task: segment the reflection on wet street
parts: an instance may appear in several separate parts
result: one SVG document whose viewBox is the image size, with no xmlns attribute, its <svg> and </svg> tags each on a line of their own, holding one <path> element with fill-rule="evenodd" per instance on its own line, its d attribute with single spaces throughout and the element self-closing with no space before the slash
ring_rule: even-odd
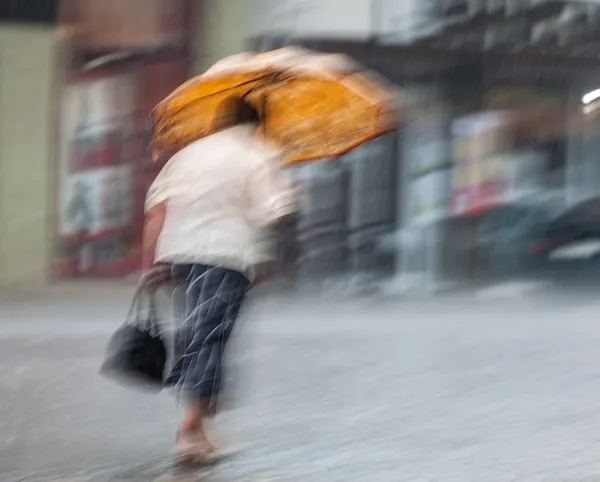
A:
<svg viewBox="0 0 600 482">
<path fill-rule="evenodd" d="M 3 300 L 0 310 L 0 431 L 0 482 L 95 482 L 208 481 L 213 482 L 452 481 L 584 481 L 600 476 L 600 462 L 597 456 L 600 421 L 596 395 L 600 390 L 598 303 L 594 300 L 557 300 L 550 296 L 531 299 L 472 300 L 461 299 L 402 304 L 367 298 L 329 305 L 317 300 L 293 301 L 272 297 L 253 302 L 243 317 L 232 345 L 224 412 L 218 421 L 216 434 L 238 453 L 215 466 L 195 473 L 172 474 L 171 456 L 179 410 L 168 395 L 153 396 L 124 389 L 97 375 L 106 340 L 121 320 L 129 292 L 109 296 L 92 293 L 75 299 Z"/>
<path fill-rule="evenodd" d="M 600 281 L 600 0 L 0 0 L 0 482 L 272 482 L 591 482 L 600 480 L 600 335 L 598 290 Z M 205 469 L 174 474 L 172 465 L 175 431 L 182 412 L 167 392 L 156 396 L 125 389 L 98 375 L 107 341 L 122 322 L 134 288 L 122 280 L 138 280 L 142 254 L 153 254 L 144 239 L 146 196 L 160 171 L 180 150 L 228 127 L 224 123 L 242 99 L 256 109 L 260 135 L 289 160 L 281 170 L 291 183 L 296 210 L 270 232 L 254 232 L 250 190 L 246 177 L 235 190 L 229 183 L 243 178 L 227 171 L 227 187 L 201 189 L 191 181 L 190 192 L 215 195 L 215 202 L 184 202 L 186 216 L 198 205 L 212 206 L 193 225 L 200 235 L 181 229 L 190 253 L 154 258 L 219 265 L 233 257 L 217 239 L 230 239 L 251 272 L 251 239 L 273 245 L 274 262 L 257 267 L 258 279 L 276 290 L 255 298 L 237 325 L 229 352 L 223 411 L 213 428 L 215 438 L 237 454 Z M 214 237 L 205 226 L 232 226 L 242 222 L 250 227 Z M 226 191 L 237 207 L 215 213 Z M 174 182 L 158 182 L 170 188 L 159 204 L 172 206 Z M 205 236 L 209 254 L 190 247 Z M 215 65 L 212 76 L 185 82 Z M 236 211 L 236 222 L 217 219 Z M 229 55 L 250 50 L 267 55 Z M 213 181 L 204 171 L 197 179 Z"/>
</svg>

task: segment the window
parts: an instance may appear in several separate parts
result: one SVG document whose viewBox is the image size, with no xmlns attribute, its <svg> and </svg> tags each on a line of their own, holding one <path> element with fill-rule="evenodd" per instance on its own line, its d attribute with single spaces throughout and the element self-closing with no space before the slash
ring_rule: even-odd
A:
<svg viewBox="0 0 600 482">
<path fill-rule="evenodd" d="M 58 15 L 59 0 L 0 0 L 0 21 L 7 22 L 22 22 L 31 23 L 52 24 L 56 23 Z"/>
</svg>

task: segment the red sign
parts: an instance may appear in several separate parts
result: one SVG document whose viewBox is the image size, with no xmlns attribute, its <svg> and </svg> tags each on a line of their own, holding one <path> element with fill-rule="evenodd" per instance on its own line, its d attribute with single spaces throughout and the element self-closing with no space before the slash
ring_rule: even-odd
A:
<svg viewBox="0 0 600 482">
<path fill-rule="evenodd" d="M 456 216 L 473 216 L 494 209 L 503 205 L 507 188 L 506 182 L 500 181 L 488 182 L 456 191 L 451 196 L 450 205 L 451 215 Z"/>
</svg>

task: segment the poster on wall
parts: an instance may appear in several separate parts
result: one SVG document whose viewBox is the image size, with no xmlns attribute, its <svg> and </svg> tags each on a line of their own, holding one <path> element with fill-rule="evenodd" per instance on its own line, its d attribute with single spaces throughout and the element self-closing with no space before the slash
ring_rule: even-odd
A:
<svg viewBox="0 0 600 482">
<path fill-rule="evenodd" d="M 61 207 L 61 235 L 69 237 L 85 232 L 89 237 L 96 237 L 108 232 L 118 229 L 125 229 L 130 225 L 132 217 L 131 180 L 131 168 L 128 164 L 120 166 L 89 170 L 68 177 L 64 190 L 63 203 Z"/>
<path fill-rule="evenodd" d="M 125 276 L 138 271 L 141 264 L 141 247 L 144 218 L 144 201 L 148 188 L 159 170 L 152 163 L 147 151 L 149 136 L 149 113 L 153 107 L 186 79 L 189 63 L 185 57 L 144 63 L 82 76 L 64 86 L 60 124 L 57 202 L 58 206 L 55 249 L 53 260 L 54 276 L 61 278 L 84 276 Z"/>
<path fill-rule="evenodd" d="M 132 175 L 124 147 L 132 129 L 133 95 L 134 86 L 130 74 L 106 74 L 74 81 L 66 87 L 63 100 L 59 148 L 58 191 L 58 218 L 56 248 L 54 259 L 54 275 L 58 277 L 70 277 L 88 275 L 125 274 L 131 264 Z"/>
</svg>

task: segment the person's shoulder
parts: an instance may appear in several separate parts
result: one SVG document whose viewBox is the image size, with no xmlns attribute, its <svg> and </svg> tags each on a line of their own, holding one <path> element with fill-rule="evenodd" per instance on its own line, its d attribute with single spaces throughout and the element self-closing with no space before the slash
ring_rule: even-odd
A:
<svg viewBox="0 0 600 482">
<path fill-rule="evenodd" d="M 253 164 L 262 165 L 269 167 L 278 163 L 278 161 L 281 157 L 281 150 L 270 144 L 259 139 L 251 139 L 248 143 L 246 151 L 248 156 Z"/>
<path fill-rule="evenodd" d="M 170 163 L 174 172 L 187 171 L 196 171 L 201 170 L 215 163 L 217 164 L 224 158 L 228 157 L 231 152 L 231 143 L 223 136 L 216 134 L 214 135 L 205 137 L 195 141 L 185 147 L 172 157 Z"/>
</svg>

